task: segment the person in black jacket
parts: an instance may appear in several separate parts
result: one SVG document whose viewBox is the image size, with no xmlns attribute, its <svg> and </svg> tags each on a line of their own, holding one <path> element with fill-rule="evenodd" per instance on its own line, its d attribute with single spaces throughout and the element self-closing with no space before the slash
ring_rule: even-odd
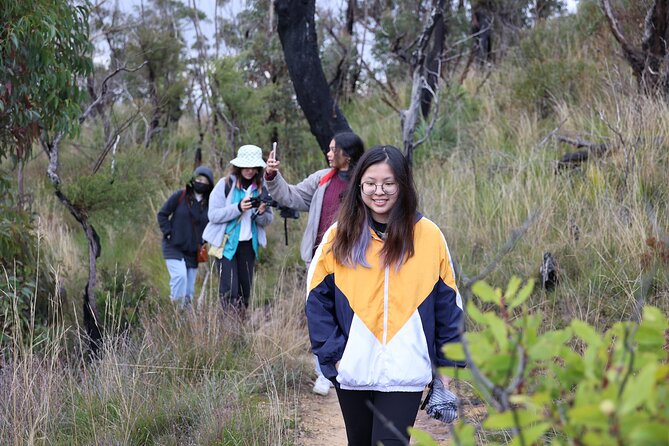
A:
<svg viewBox="0 0 669 446">
<path fill-rule="evenodd" d="M 212 170 L 205 166 L 201 166 L 195 169 L 193 177 L 184 188 L 173 193 L 162 206 L 157 215 L 158 222 L 163 235 L 162 252 L 170 277 L 171 300 L 182 308 L 190 308 L 194 294 L 195 282 L 197 274 L 197 251 L 202 242 L 202 234 L 208 222 L 208 207 L 209 195 L 213 189 L 214 181 Z"/>
</svg>

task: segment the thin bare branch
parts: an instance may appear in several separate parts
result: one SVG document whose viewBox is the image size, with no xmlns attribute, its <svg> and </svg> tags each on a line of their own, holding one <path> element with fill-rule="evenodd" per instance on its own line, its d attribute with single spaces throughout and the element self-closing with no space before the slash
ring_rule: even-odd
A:
<svg viewBox="0 0 669 446">
<path fill-rule="evenodd" d="M 607 151 L 607 146 L 603 143 L 596 143 L 578 138 L 572 138 L 562 135 L 558 135 L 557 138 L 560 141 L 574 146 L 578 148 L 582 148 L 584 147 L 592 151 Z"/>
<path fill-rule="evenodd" d="M 101 87 L 101 91 L 97 98 L 95 99 L 79 117 L 79 122 L 80 124 L 84 122 L 95 108 L 103 101 L 108 91 L 108 81 L 117 75 L 121 72 L 126 72 L 130 73 L 135 72 L 139 70 L 147 64 L 145 60 L 141 65 L 133 69 L 128 69 L 124 67 L 118 68 L 111 73 L 106 76 L 102 83 Z"/>
<path fill-rule="evenodd" d="M 637 76 L 641 75 L 645 64 L 644 61 L 644 55 L 640 50 L 631 45 L 623 33 L 621 28 L 614 14 L 609 0 L 601 0 L 601 5 L 615 39 L 620 43 L 624 53 L 634 72 Z"/>
<path fill-rule="evenodd" d="M 437 91 L 434 89 L 430 88 L 429 84 L 425 80 L 423 88 L 428 91 L 429 91 L 433 98 L 433 102 L 434 106 L 431 120 L 426 129 L 423 137 L 414 143 L 414 150 L 419 146 L 423 144 L 430 136 L 439 115 L 439 101 Z M 439 67 L 438 71 L 440 71 L 441 63 L 439 63 Z"/>
<path fill-rule="evenodd" d="M 499 264 L 503 257 L 513 250 L 515 246 L 520 239 L 528 230 L 531 225 L 538 216 L 538 212 L 531 211 L 521 227 L 513 230 L 509 238 L 499 251 L 493 260 L 480 272 L 475 276 L 464 282 L 463 288 L 469 289 L 472 285 L 488 276 Z"/>
<path fill-rule="evenodd" d="M 487 404 L 499 411 L 503 410 L 497 399 L 493 396 L 493 392 L 496 387 L 481 371 L 476 365 L 473 360 L 466 336 L 461 336 L 461 342 L 466 359 L 467 367 L 471 373 L 473 378 L 477 385 L 477 388 L 484 400 L 486 400 Z"/>
<path fill-rule="evenodd" d="M 566 122 L 569 118 L 564 118 L 558 125 L 536 145 L 536 149 L 540 148 L 550 140 L 561 128 Z"/>
</svg>

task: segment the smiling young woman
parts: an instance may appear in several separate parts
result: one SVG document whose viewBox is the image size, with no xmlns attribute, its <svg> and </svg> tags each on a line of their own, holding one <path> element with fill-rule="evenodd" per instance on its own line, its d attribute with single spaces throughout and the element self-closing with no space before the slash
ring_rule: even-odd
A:
<svg viewBox="0 0 669 446">
<path fill-rule="evenodd" d="M 326 232 L 309 268 L 306 311 L 312 350 L 317 356 L 324 375 L 335 385 L 350 445 L 383 444 L 387 446 L 405 444 L 409 441 L 408 427 L 413 426 L 423 390 L 432 380 L 437 367 L 462 365 L 445 357 L 442 348 L 446 343 L 459 342 L 463 305 L 455 283 L 454 271 L 445 238 L 437 226 L 417 211 L 418 199 L 409 165 L 399 149 L 392 146 L 375 146 L 361 157 L 351 177 L 352 187 L 348 189 L 336 223 Z M 402 433 L 400 439 L 387 426 L 390 422 Z M 440 378 L 446 389 L 449 385 L 448 378 Z"/>
</svg>

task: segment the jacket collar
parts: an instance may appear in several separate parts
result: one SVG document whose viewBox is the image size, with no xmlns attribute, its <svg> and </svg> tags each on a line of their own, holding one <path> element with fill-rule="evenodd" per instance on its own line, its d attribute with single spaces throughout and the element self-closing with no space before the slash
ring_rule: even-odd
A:
<svg viewBox="0 0 669 446">
<path fill-rule="evenodd" d="M 332 168 L 331 170 L 324 175 L 321 179 L 319 183 L 319 187 L 320 187 L 324 185 L 330 181 L 337 172 L 337 169 Z"/>
</svg>

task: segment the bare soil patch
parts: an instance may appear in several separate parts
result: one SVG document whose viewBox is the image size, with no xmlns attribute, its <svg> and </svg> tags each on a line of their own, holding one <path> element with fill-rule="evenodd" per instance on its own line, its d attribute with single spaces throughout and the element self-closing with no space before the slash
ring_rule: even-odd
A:
<svg viewBox="0 0 669 446">
<path fill-rule="evenodd" d="M 300 406 L 299 411 L 300 425 L 297 445 L 302 446 L 347 446 L 346 433 L 343 420 L 337 400 L 336 392 L 332 389 L 327 397 L 320 396 L 312 393 L 310 386 L 300 392 Z M 414 427 L 429 433 L 439 445 L 450 445 L 450 431 L 451 425 L 430 418 L 424 410 L 420 410 Z M 478 423 L 484 415 L 484 406 L 472 399 L 466 397 L 464 407 L 464 414 L 468 422 Z"/>
</svg>

